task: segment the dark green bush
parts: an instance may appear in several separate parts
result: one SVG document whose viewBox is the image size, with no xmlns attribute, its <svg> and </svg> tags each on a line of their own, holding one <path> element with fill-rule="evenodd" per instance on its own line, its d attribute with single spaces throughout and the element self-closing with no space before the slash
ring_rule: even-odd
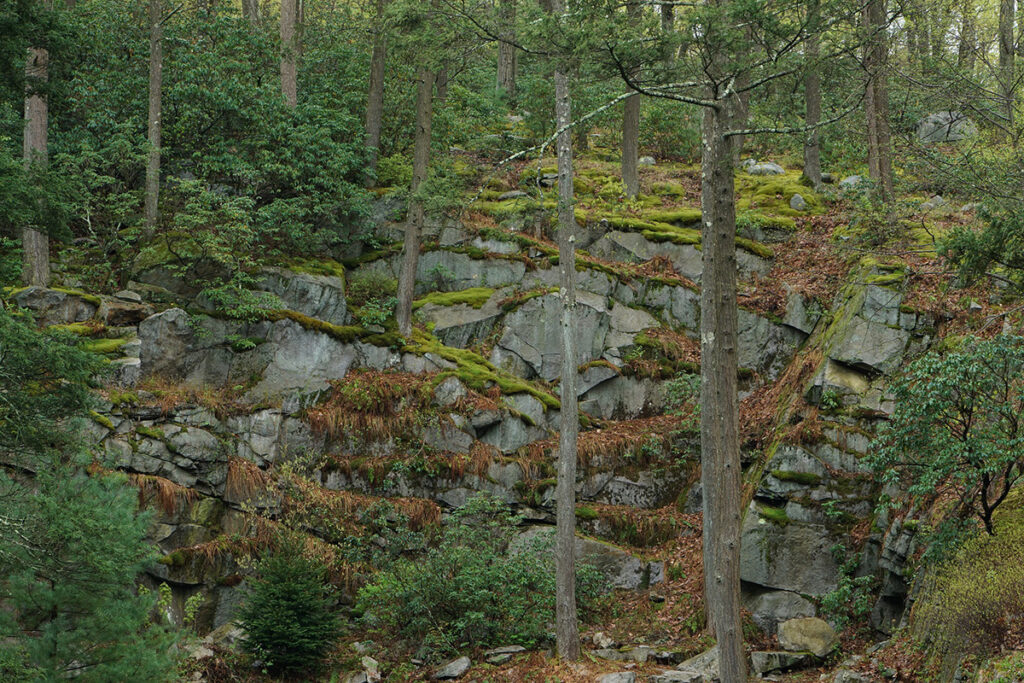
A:
<svg viewBox="0 0 1024 683">
<path fill-rule="evenodd" d="M 239 619 L 247 632 L 246 647 L 255 655 L 263 659 L 268 668 L 278 671 L 293 671 L 314 668 L 334 643 L 339 635 L 339 622 L 333 610 L 334 601 L 323 564 L 304 555 L 301 541 L 285 536 L 276 550 L 265 555 L 258 565 L 256 578 L 252 579 L 249 595 L 239 614 Z"/>
<path fill-rule="evenodd" d="M 545 534 L 526 541 L 514 541 L 519 520 L 503 502 L 481 494 L 456 511 L 441 532 L 439 542 L 413 557 L 395 556 L 359 593 L 358 604 L 369 624 L 390 634 L 433 650 L 452 651 L 470 645 L 488 646 L 512 644 L 534 646 L 547 640 L 554 619 L 555 585 L 551 562 L 553 537 Z M 594 568 L 582 565 L 577 574 L 577 596 L 585 610 L 600 593 L 601 582 Z"/>
</svg>

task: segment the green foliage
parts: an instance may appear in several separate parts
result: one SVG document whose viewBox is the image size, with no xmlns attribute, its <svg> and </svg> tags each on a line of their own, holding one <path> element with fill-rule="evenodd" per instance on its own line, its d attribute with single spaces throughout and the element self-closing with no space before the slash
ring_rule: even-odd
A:
<svg viewBox="0 0 1024 683">
<path fill-rule="evenodd" d="M 1009 210 L 998 213 L 984 213 L 985 225 L 980 231 L 970 226 L 957 226 L 943 243 L 943 254 L 958 266 L 961 277 L 970 283 L 996 268 L 1010 279 L 1018 291 L 1024 284 L 1024 214 L 1017 210 Z"/>
<path fill-rule="evenodd" d="M 453 292 L 435 292 L 427 295 L 413 302 L 413 311 L 425 305 L 430 304 L 442 306 L 451 306 L 461 304 L 468 305 L 476 309 L 481 308 L 496 291 L 492 288 L 484 287 L 475 287 Z"/>
<path fill-rule="evenodd" d="M 0 611 L 0 637 L 14 640 L 36 680 L 57 680 L 73 676 L 84 681 L 139 680 L 165 681 L 174 679 L 174 667 L 170 650 L 172 636 L 163 628 L 150 623 L 149 616 L 155 600 L 134 590 L 136 577 L 154 557 L 151 548 L 145 541 L 149 516 L 136 514 L 137 494 L 121 476 L 88 474 L 75 465 L 53 458 L 38 472 L 31 489 L 0 472 L 0 497 L 7 522 L 0 530 L 0 575 L 7 577 L 0 585 L 0 601 L 8 608 Z"/>
<path fill-rule="evenodd" d="M 989 533 L 993 533 L 992 515 L 1022 473 L 1024 438 L 1018 419 L 1024 409 L 1024 395 L 1020 392 L 1024 378 L 1024 339 L 1012 336 L 1000 336 L 990 340 L 973 339 L 961 349 L 942 355 L 931 353 L 914 362 L 893 385 L 896 408 L 888 426 L 880 435 L 870 462 L 885 484 L 903 485 L 910 495 L 919 498 L 945 491 L 953 492 L 960 500 L 962 511 L 976 514 Z"/>
<path fill-rule="evenodd" d="M 334 600 L 323 563 L 305 556 L 301 539 L 283 535 L 277 548 L 263 556 L 257 567 L 257 576 L 250 581 L 251 589 L 239 613 L 239 619 L 247 633 L 246 648 L 264 661 L 267 667 L 279 671 L 295 671 L 315 668 L 339 635 L 339 621 L 333 610 Z"/>
<path fill-rule="evenodd" d="M 701 379 L 699 374 L 682 373 L 665 382 L 666 406 L 667 412 L 684 418 L 683 428 L 696 428 L 699 424 L 701 411 L 700 402 Z"/>
<path fill-rule="evenodd" d="M 1024 610 L 1024 513 L 1020 507 L 1019 499 L 1014 501 L 1014 509 L 999 513 L 999 532 L 995 536 L 980 535 L 967 540 L 960 549 L 925 575 L 912 617 L 911 632 L 921 641 L 954 661 L 964 654 L 973 653 L 988 655 L 999 651 L 1010 632 L 1007 625 Z"/>
<path fill-rule="evenodd" d="M 397 153 L 390 156 L 379 159 L 377 163 L 377 184 L 382 187 L 388 187 L 407 188 L 411 183 L 413 171 L 411 159 L 405 155 Z"/>
<path fill-rule="evenodd" d="M 376 297 L 368 301 L 360 308 L 354 311 L 355 316 L 362 326 L 373 325 L 382 325 L 393 315 L 397 301 L 397 297 L 391 296 L 389 297 Z"/>
<path fill-rule="evenodd" d="M 397 280 L 389 275 L 379 271 L 372 270 L 361 273 L 354 274 L 349 278 L 346 293 L 348 303 L 352 306 L 359 307 L 375 297 L 396 295 L 397 289 Z"/>
<path fill-rule="evenodd" d="M 504 644 L 538 645 L 549 640 L 548 626 L 554 619 L 555 586 L 551 563 L 552 541 L 551 537 L 513 543 L 520 519 L 511 514 L 506 504 L 487 495 L 479 495 L 457 510 L 442 530 L 436 546 L 423 547 L 422 540 L 387 536 L 389 558 L 379 573 L 359 592 L 358 604 L 370 626 L 437 651 L 455 651 L 468 646 L 490 646 Z M 601 590 L 596 572 L 584 566 L 578 572 L 577 593 L 585 610 Z"/>
<path fill-rule="evenodd" d="M 66 333 L 40 334 L 0 304 L 0 451 L 44 450 L 65 445 L 69 440 L 66 433 L 58 428 L 58 423 L 67 417 L 86 414 L 91 401 L 88 386 L 94 376 L 103 372 L 103 363 L 99 358 L 78 348 L 79 337 Z"/>
<path fill-rule="evenodd" d="M 855 554 L 847 558 L 848 552 L 845 546 L 837 543 L 831 550 L 840 566 L 838 585 L 836 589 L 821 597 L 821 611 L 838 630 L 842 630 L 848 623 L 865 618 L 870 614 L 875 598 L 873 590 L 876 581 L 873 575 L 857 575 L 860 559 Z"/>
</svg>

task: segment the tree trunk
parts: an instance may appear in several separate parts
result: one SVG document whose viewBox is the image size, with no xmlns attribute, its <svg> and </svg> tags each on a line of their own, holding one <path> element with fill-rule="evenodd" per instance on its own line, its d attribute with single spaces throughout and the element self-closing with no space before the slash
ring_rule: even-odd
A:
<svg viewBox="0 0 1024 683">
<path fill-rule="evenodd" d="M 822 179 L 818 125 L 820 121 L 821 107 L 821 87 L 818 61 L 819 55 L 819 36 L 817 32 L 818 10 L 819 0 L 809 0 L 808 13 L 809 34 L 806 45 L 806 55 L 808 66 L 805 78 L 805 123 L 809 128 L 804 146 L 804 173 L 816 189 L 821 185 Z"/>
<path fill-rule="evenodd" d="M 441 67 L 436 74 L 436 90 L 437 98 L 440 103 L 444 103 L 447 101 L 449 80 L 448 73 L 448 69 L 445 67 Z"/>
<path fill-rule="evenodd" d="M 150 44 L 148 109 L 148 139 L 149 145 L 146 172 L 145 209 L 145 238 L 151 239 L 157 227 L 160 184 L 161 145 L 161 109 L 162 87 L 162 9 L 160 0 L 149 0 Z"/>
<path fill-rule="evenodd" d="M 737 277 L 733 145 L 725 133 L 735 124 L 741 104 L 734 95 L 718 102 L 718 108 L 707 108 L 703 118 L 702 192 L 701 383 L 701 477 L 703 496 L 703 546 L 706 614 L 719 647 L 720 678 L 725 683 L 746 682 L 746 664 L 742 638 L 739 570 L 741 515 L 741 465 L 739 452 L 737 376 Z"/>
<path fill-rule="evenodd" d="M 498 44 L 497 89 L 502 92 L 510 102 L 514 100 L 515 95 L 518 55 L 515 46 L 509 43 L 515 40 L 516 0 L 500 0 L 498 10 L 499 30 L 501 39 Z"/>
<path fill-rule="evenodd" d="M 1015 59 L 1014 24 L 1015 4 L 1014 0 L 1000 0 L 999 12 L 998 37 L 1000 82 L 1003 99 L 1003 106 L 1007 129 L 1012 129 L 1014 118 L 1015 85 L 1014 66 Z"/>
<path fill-rule="evenodd" d="M 26 68 L 25 126 L 23 136 L 23 153 L 26 169 L 35 166 L 45 166 L 48 162 L 48 102 L 45 94 L 38 89 L 48 80 L 48 51 L 42 48 L 29 48 Z M 49 246 L 48 234 L 26 226 L 22 232 L 23 264 L 22 277 L 24 284 L 47 287 L 50 279 Z"/>
<path fill-rule="evenodd" d="M 250 22 L 252 25 L 259 25 L 261 22 L 261 16 L 259 0 L 242 0 L 241 5 L 243 18 Z"/>
<path fill-rule="evenodd" d="M 427 176 L 430 154 L 434 83 L 436 79 L 434 73 L 427 68 L 420 67 L 418 74 L 418 81 L 416 108 L 416 122 L 413 161 L 413 175 L 410 187 L 410 194 L 397 296 L 396 319 L 400 333 L 407 338 L 411 333 L 411 317 L 417 267 L 420 251 L 425 208 L 417 192 Z"/>
<path fill-rule="evenodd" d="M 974 0 L 963 0 L 961 8 L 961 24 L 957 55 L 957 66 L 968 74 L 969 79 L 973 74 L 977 47 L 976 22 Z"/>
<path fill-rule="evenodd" d="M 635 94 L 625 100 L 622 127 L 621 174 L 626 198 L 635 198 L 639 193 L 638 159 L 639 153 L 640 94 Z M 627 5 L 627 14 L 635 20 L 639 19 L 640 6 L 635 1 Z"/>
<path fill-rule="evenodd" d="M 568 78 L 564 65 L 557 64 L 554 71 L 556 128 L 559 132 L 556 141 L 558 164 L 558 234 L 561 316 L 561 342 L 562 360 L 560 395 L 561 399 L 559 449 L 557 465 L 555 570 L 556 574 L 556 647 L 559 657 L 568 661 L 576 661 L 581 656 L 575 588 L 575 493 L 578 425 L 578 411 L 576 390 L 578 357 L 575 320 L 576 312 L 575 231 L 573 168 L 573 138 L 571 128 L 571 103 Z M 558 17 L 564 13 L 564 0 L 542 0 L 546 10 Z"/>
<path fill-rule="evenodd" d="M 670 37 L 674 34 L 675 29 L 674 24 L 674 6 L 670 5 L 660 5 L 661 23 L 661 29 L 663 33 Z M 675 42 L 670 39 L 667 42 L 667 47 L 664 59 L 666 68 L 670 68 L 675 64 L 676 58 Z"/>
<path fill-rule="evenodd" d="M 889 123 L 887 79 L 887 44 L 885 0 L 871 0 L 864 8 L 864 25 L 869 38 L 866 46 L 865 63 L 869 76 L 865 100 L 865 113 L 868 131 L 868 163 L 869 177 L 876 183 L 876 191 L 881 201 L 888 202 L 893 198 L 893 182 L 891 160 L 891 137 Z"/>
<path fill-rule="evenodd" d="M 369 77 L 369 89 L 366 116 L 366 145 L 369 151 L 368 166 L 371 173 L 375 173 L 378 159 L 382 127 L 386 49 L 386 37 L 384 29 L 383 14 L 385 7 L 385 0 L 376 0 L 375 32 L 374 36 Z"/>
<path fill-rule="evenodd" d="M 280 65 L 282 94 L 289 106 L 295 107 L 297 103 L 297 73 L 298 47 L 297 34 L 298 0 L 282 0 L 281 5 L 280 23 L 281 57 Z"/>
</svg>

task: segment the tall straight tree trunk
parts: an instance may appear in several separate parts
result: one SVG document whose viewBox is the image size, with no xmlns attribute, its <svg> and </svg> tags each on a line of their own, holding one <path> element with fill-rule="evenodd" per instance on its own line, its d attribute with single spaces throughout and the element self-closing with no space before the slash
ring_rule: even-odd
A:
<svg viewBox="0 0 1024 683">
<path fill-rule="evenodd" d="M 149 0 L 150 45 L 148 106 L 148 137 L 149 147 L 146 172 L 145 211 L 145 237 L 150 239 L 155 231 L 158 219 L 158 210 L 160 187 L 161 141 L 162 60 L 162 10 L 160 0 Z"/>
<path fill-rule="evenodd" d="M 672 36 L 675 30 L 674 23 L 674 6 L 670 5 L 660 5 L 660 20 L 662 32 L 668 36 Z M 673 40 L 669 40 L 664 59 L 666 68 L 671 68 L 675 63 L 677 55 Z"/>
<path fill-rule="evenodd" d="M 562 358 L 560 396 L 561 401 L 559 447 L 557 464 L 555 569 L 556 577 L 556 647 L 559 657 L 568 661 L 576 661 L 581 656 L 575 588 L 575 495 L 578 424 L 578 411 L 576 390 L 578 361 L 576 318 L 575 224 L 573 173 L 573 143 L 571 125 L 571 102 L 568 77 L 565 66 L 559 63 L 554 68 L 556 141 L 558 166 L 558 237 L 561 313 L 561 346 Z M 543 0 L 544 7 L 552 16 L 560 17 L 565 11 L 564 0 Z"/>
<path fill-rule="evenodd" d="M 386 5 L 385 0 L 376 0 L 374 35 L 369 78 L 369 89 L 366 116 L 366 145 L 369 151 L 368 167 L 371 172 L 376 172 L 381 136 L 383 112 L 385 64 L 386 60 L 386 35 L 384 29 L 383 13 Z"/>
<path fill-rule="evenodd" d="M 261 16 L 259 0 L 242 0 L 241 5 L 243 18 L 250 22 L 252 25 L 259 25 L 261 22 Z"/>
<path fill-rule="evenodd" d="M 957 54 L 957 66 L 969 74 L 973 74 L 977 47 L 976 22 L 976 8 L 973 0 L 963 0 L 961 7 L 961 23 Z"/>
<path fill-rule="evenodd" d="M 25 123 L 23 143 L 24 162 L 27 169 L 33 166 L 45 166 L 48 162 L 48 102 L 45 94 L 38 89 L 48 80 L 48 51 L 42 48 L 29 48 L 26 68 L 26 76 Z M 22 232 L 23 264 L 22 278 L 25 285 L 48 286 L 50 278 L 49 249 L 48 234 L 26 226 Z"/>
<path fill-rule="evenodd" d="M 735 94 L 719 101 L 718 107 L 705 110 L 702 128 L 703 147 L 701 167 L 702 183 L 701 374 L 701 477 L 703 496 L 703 545 L 706 613 L 719 648 L 720 677 L 723 683 L 741 683 L 747 680 L 741 626 L 740 591 L 741 467 L 739 448 L 738 423 L 737 261 L 735 248 L 734 145 L 726 135 L 738 119 L 741 106 Z"/>
<path fill-rule="evenodd" d="M 640 94 L 634 94 L 625 100 L 622 127 L 622 146 L 621 171 L 625 194 L 627 198 L 635 198 L 639 193 L 638 159 L 639 153 Z M 638 20 L 640 7 L 636 2 L 631 2 L 627 7 L 627 15 Z"/>
<path fill-rule="evenodd" d="M 1007 123 L 1007 129 L 1012 129 L 1014 118 L 1015 80 L 1014 70 L 1015 64 L 1014 24 L 1015 4 L 1014 0 L 1000 0 L 999 12 L 998 37 L 1000 83 L 1002 91 L 1004 115 Z"/>
<path fill-rule="evenodd" d="M 281 4 L 280 25 L 281 55 L 280 68 L 282 93 L 288 105 L 294 108 L 297 104 L 297 63 L 299 50 L 297 36 L 298 10 L 298 0 L 282 0 Z"/>
<path fill-rule="evenodd" d="M 447 100 L 449 81 L 449 76 L 447 67 L 440 68 L 436 74 L 436 92 L 438 101 L 444 104 Z"/>
<path fill-rule="evenodd" d="M 429 68 L 421 67 L 418 73 L 415 132 L 413 162 L 413 173 L 410 189 L 410 194 L 397 296 L 396 319 L 400 333 L 405 336 L 411 335 L 411 317 L 417 267 L 420 252 L 424 219 L 424 206 L 417 192 L 426 178 L 429 167 L 435 75 Z"/>
<path fill-rule="evenodd" d="M 814 187 L 818 188 L 822 181 L 819 134 L 817 127 L 820 121 L 821 107 L 821 91 L 820 76 L 817 63 L 819 56 L 819 37 L 817 27 L 819 0 L 809 0 L 808 11 L 808 22 L 810 29 L 806 45 L 806 56 L 809 66 L 805 78 L 805 123 L 809 128 L 804 146 L 804 173 Z"/>
<path fill-rule="evenodd" d="M 890 201 L 894 194 L 891 155 L 891 137 L 889 123 L 887 79 L 887 21 L 885 0 L 871 0 L 864 8 L 864 24 L 868 37 L 865 62 L 869 77 L 865 100 L 865 113 L 868 131 L 868 161 L 869 177 L 876 183 L 876 191 L 882 201 Z"/>
<path fill-rule="evenodd" d="M 516 0 L 499 0 L 498 14 L 500 38 L 498 45 L 497 89 L 502 92 L 509 101 L 513 101 L 515 96 L 518 55 L 515 46 L 511 43 L 515 40 Z"/>
</svg>

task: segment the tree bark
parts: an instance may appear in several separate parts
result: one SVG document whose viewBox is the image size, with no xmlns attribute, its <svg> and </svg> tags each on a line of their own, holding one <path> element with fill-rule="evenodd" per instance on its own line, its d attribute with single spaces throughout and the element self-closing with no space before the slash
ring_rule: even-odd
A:
<svg viewBox="0 0 1024 683">
<path fill-rule="evenodd" d="M 399 331 L 404 336 L 409 336 L 412 330 L 411 318 L 417 268 L 420 251 L 424 218 L 424 208 L 418 192 L 427 175 L 429 167 L 435 74 L 427 68 L 420 67 L 418 74 L 415 135 L 413 161 L 413 175 L 410 187 L 410 194 L 397 296 L 396 319 Z"/>
<path fill-rule="evenodd" d="M 865 99 L 865 113 L 868 131 L 868 163 L 869 177 L 875 182 L 877 195 L 884 203 L 892 200 L 894 194 L 891 157 L 891 136 L 889 122 L 887 79 L 887 59 L 888 45 L 886 27 L 887 20 L 885 0 L 871 0 L 864 8 L 864 25 L 869 38 L 866 46 L 865 62 L 869 77 Z"/>
<path fill-rule="evenodd" d="M 501 39 L 498 44 L 497 87 L 510 102 L 514 100 L 516 87 L 516 77 L 518 61 L 518 52 L 512 43 L 515 39 L 516 0 L 500 0 L 498 10 L 499 31 Z"/>
<path fill-rule="evenodd" d="M 1000 81 L 1003 99 L 1003 106 L 1007 129 L 1011 129 L 1014 121 L 1015 80 L 1014 70 L 1015 64 L 1014 24 L 1015 4 L 1014 0 L 1000 0 L 998 32 L 999 65 Z"/>
<path fill-rule="evenodd" d="M 442 103 L 447 102 L 449 79 L 447 67 L 441 67 L 436 74 L 436 92 L 438 101 Z"/>
<path fill-rule="evenodd" d="M 386 57 L 386 35 L 384 29 L 383 15 L 387 0 L 376 0 L 376 11 L 373 43 L 369 79 L 369 87 L 366 116 L 366 145 L 369 151 L 368 166 L 371 173 L 375 173 L 378 159 L 381 136 L 383 114 L 384 80 Z"/>
<path fill-rule="evenodd" d="M 741 517 L 741 465 L 739 452 L 737 374 L 738 366 L 734 174 L 734 145 L 725 134 L 735 123 L 741 106 L 736 95 L 720 100 L 717 107 L 706 109 L 703 120 L 702 189 L 701 384 L 701 477 L 703 496 L 703 545 L 706 613 L 719 647 L 720 678 L 725 683 L 740 683 L 747 680 L 741 627 L 739 566 Z"/>
<path fill-rule="evenodd" d="M 243 18 L 245 19 L 254 25 L 259 25 L 261 22 L 261 16 L 259 0 L 242 0 L 241 5 Z"/>
<path fill-rule="evenodd" d="M 976 8 L 973 0 L 963 0 L 961 7 L 961 23 L 957 54 L 957 66 L 971 76 L 974 71 L 977 47 L 976 22 Z"/>
<path fill-rule="evenodd" d="M 668 36 L 672 36 L 675 30 L 674 23 L 674 6 L 670 5 L 660 5 L 661 27 L 662 32 Z M 668 40 L 664 60 L 666 69 L 674 66 L 677 56 L 673 40 Z"/>
<path fill-rule="evenodd" d="M 809 128 L 804 146 L 804 173 L 815 188 L 820 187 L 822 180 L 819 134 L 817 126 L 820 121 L 821 109 L 821 85 L 817 62 L 819 57 L 819 36 L 816 29 L 818 16 L 819 0 L 809 0 L 808 13 L 809 34 L 806 45 L 806 55 L 808 66 L 805 78 L 805 123 Z"/>
<path fill-rule="evenodd" d="M 150 45 L 148 106 L 148 139 L 149 145 L 146 172 L 145 209 L 145 237 L 149 240 L 153 235 L 157 227 L 160 184 L 161 145 L 162 53 L 162 8 L 160 0 L 149 0 Z"/>
<path fill-rule="evenodd" d="M 621 171 L 625 194 L 627 198 L 635 198 L 639 193 L 638 159 L 639 153 L 640 95 L 635 94 L 625 100 L 624 105 L 622 128 Z M 632 1 L 627 7 L 627 14 L 633 19 L 639 18 L 640 5 Z"/>
<path fill-rule="evenodd" d="M 557 64 L 554 71 L 556 128 L 559 132 L 556 142 L 558 163 L 558 234 L 561 316 L 561 343 L 562 359 L 560 397 L 561 401 L 559 446 L 556 493 L 556 646 L 559 657 L 568 661 L 576 661 L 581 656 L 575 588 L 575 495 L 578 423 L 578 413 L 576 389 L 577 372 L 575 237 L 576 227 L 574 211 L 573 154 L 571 103 L 568 78 L 564 65 Z M 557 17 L 564 13 L 564 0 L 544 0 L 548 12 Z"/>
<path fill-rule="evenodd" d="M 280 26 L 281 54 L 280 68 L 282 93 L 288 105 L 294 108 L 297 104 L 297 63 L 299 50 L 297 36 L 298 0 L 281 0 Z"/>
<path fill-rule="evenodd" d="M 26 168 L 34 166 L 45 166 L 48 162 L 48 103 L 46 94 L 39 89 L 48 80 L 48 51 L 43 48 L 30 48 L 26 65 L 25 125 L 23 143 L 23 155 Z M 49 242 L 47 234 L 26 226 L 22 232 L 23 265 L 22 278 L 24 284 L 47 287 L 50 279 Z"/>
</svg>

